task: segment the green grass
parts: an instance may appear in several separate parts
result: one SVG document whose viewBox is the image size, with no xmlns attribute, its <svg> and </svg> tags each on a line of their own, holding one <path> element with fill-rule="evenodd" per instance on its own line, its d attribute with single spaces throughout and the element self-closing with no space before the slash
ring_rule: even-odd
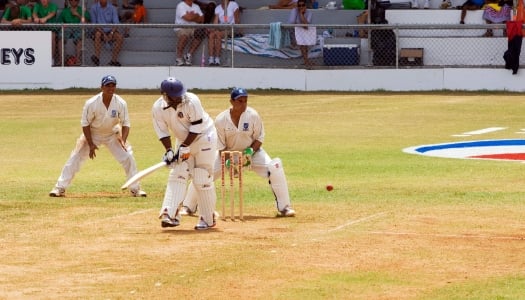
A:
<svg viewBox="0 0 525 300">
<path fill-rule="evenodd" d="M 523 163 L 435 158 L 402 153 L 403 148 L 418 145 L 480 139 L 523 138 L 517 132 L 524 127 L 525 96 L 513 93 L 465 93 L 447 92 L 414 94 L 398 93 L 305 93 L 255 90 L 250 95 L 249 104 L 258 110 L 265 123 L 266 138 L 263 146 L 272 157 L 280 157 L 283 161 L 294 206 L 299 214 L 294 218 L 275 218 L 274 203 L 266 181 L 251 173 L 245 177 L 246 223 L 219 222 L 217 230 L 202 233 L 192 230 L 195 219 L 185 218 L 181 227 L 167 231 L 161 229 L 156 218 L 165 188 L 167 171 L 159 170 L 141 182 L 149 197 L 135 200 L 119 189 L 124 181 L 124 171 L 103 147 L 95 160 L 86 162 L 68 189 L 66 198 L 50 198 L 47 194 L 54 184 L 81 131 L 79 121 L 83 102 L 98 91 L 70 90 L 57 92 L 43 91 L 1 92 L 0 107 L 0 220 L 0 299 L 33 298 L 133 299 L 170 298 L 195 299 L 225 298 L 242 299 L 523 299 L 525 234 Z M 128 102 L 132 124 L 130 139 L 139 169 L 149 167 L 160 160 L 164 152 L 153 131 L 150 111 L 158 91 L 125 91 L 120 93 Z M 209 114 L 215 116 L 228 106 L 228 92 L 198 92 Z M 451 135 L 492 126 L 509 127 L 504 130 L 477 136 L 458 138 Z M 325 190 L 327 183 L 334 186 L 332 193 Z"/>
</svg>

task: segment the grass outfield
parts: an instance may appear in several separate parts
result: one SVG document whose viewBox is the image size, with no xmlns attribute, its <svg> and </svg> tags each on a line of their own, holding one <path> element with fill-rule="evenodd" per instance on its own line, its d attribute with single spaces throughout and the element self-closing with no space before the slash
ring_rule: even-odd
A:
<svg viewBox="0 0 525 300">
<path fill-rule="evenodd" d="M 180 227 L 164 230 L 157 218 L 167 179 L 167 170 L 161 170 L 144 179 L 141 186 L 149 193 L 146 199 L 134 199 L 118 188 L 125 182 L 123 170 L 104 147 L 99 151 L 95 160 L 86 162 L 67 191 L 67 198 L 47 197 L 81 132 L 79 121 L 84 101 L 98 91 L 63 92 L 27 91 L 23 93 L 1 93 L 0 101 L 0 299 L 398 299 L 523 299 L 525 280 L 525 242 L 524 165 L 517 162 L 447 159 L 405 154 L 401 149 L 416 145 L 480 139 L 523 138 L 517 132 L 525 127 L 525 95 L 500 93 L 374 94 L 252 92 L 248 103 L 258 110 L 265 121 L 266 137 L 264 147 L 270 155 L 283 160 L 293 203 L 298 215 L 294 218 L 276 218 L 274 202 L 266 182 L 252 173 L 245 174 L 245 222 L 219 221 L 216 229 L 204 232 L 195 232 L 196 217 L 184 217 Z M 152 129 L 150 107 L 159 95 L 156 91 L 121 91 L 130 109 L 132 125 L 130 138 L 139 170 L 159 162 L 164 152 Z M 229 105 L 226 92 L 199 94 L 207 111 L 214 117 Z M 460 138 L 451 135 L 489 127 L 508 127 L 500 131 Z M 332 192 L 325 191 L 326 184 L 335 186 Z"/>
</svg>

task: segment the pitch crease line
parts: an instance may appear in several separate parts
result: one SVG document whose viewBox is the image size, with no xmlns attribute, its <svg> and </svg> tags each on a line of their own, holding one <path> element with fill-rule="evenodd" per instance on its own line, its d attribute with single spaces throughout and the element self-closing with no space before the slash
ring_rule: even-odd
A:
<svg viewBox="0 0 525 300">
<path fill-rule="evenodd" d="M 505 236 L 501 236 L 479 235 L 457 234 L 442 234 L 418 233 L 402 232 L 380 231 L 364 231 L 369 234 L 386 235 L 409 236 L 429 236 L 445 238 L 473 239 L 487 239 L 510 240 L 525 240 L 525 236 L 521 237 Z"/>
<path fill-rule="evenodd" d="M 381 212 L 372 215 L 355 220 L 353 220 L 341 225 L 327 231 L 327 232 L 331 232 L 340 230 L 346 227 L 372 219 L 383 215 L 387 213 L 385 212 Z"/>
</svg>

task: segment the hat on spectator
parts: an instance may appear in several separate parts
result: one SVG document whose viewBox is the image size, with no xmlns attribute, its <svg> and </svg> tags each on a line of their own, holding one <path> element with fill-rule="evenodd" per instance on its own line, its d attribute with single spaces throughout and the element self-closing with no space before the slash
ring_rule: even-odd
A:
<svg viewBox="0 0 525 300">
<path fill-rule="evenodd" d="M 101 81 L 101 85 L 104 86 L 112 83 L 116 85 L 117 83 L 117 82 L 116 78 L 112 75 L 107 75 L 103 77 Z"/>
<path fill-rule="evenodd" d="M 248 96 L 246 89 L 242 88 L 233 88 L 231 92 L 231 99 L 234 100 L 238 99 L 240 97 L 244 96 Z"/>
</svg>

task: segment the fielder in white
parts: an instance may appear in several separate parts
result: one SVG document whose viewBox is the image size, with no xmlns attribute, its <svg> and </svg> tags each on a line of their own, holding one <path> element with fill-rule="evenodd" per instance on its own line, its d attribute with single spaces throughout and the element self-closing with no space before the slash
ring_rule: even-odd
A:
<svg viewBox="0 0 525 300">
<path fill-rule="evenodd" d="M 248 94 L 246 90 L 242 88 L 234 88 L 231 93 L 230 101 L 231 107 L 221 113 L 216 117 L 215 124 L 218 138 L 217 147 L 218 151 L 240 151 L 244 153 L 244 161 L 248 161 L 245 165 L 251 165 L 251 169 L 261 177 L 269 179 L 269 184 L 275 196 L 277 210 L 279 216 L 288 217 L 295 216 L 295 211 L 291 205 L 287 182 L 284 171 L 282 162 L 280 158 L 271 159 L 262 147 L 265 135 L 263 123 L 261 118 L 255 109 L 248 106 Z M 196 197 L 190 185 L 187 198 L 183 202 L 183 214 L 193 214 L 199 206 L 197 202 L 198 197 Z M 220 154 L 216 159 L 214 166 L 214 178 L 217 179 L 221 177 L 220 158 Z"/>
<path fill-rule="evenodd" d="M 72 181 L 75 175 L 88 157 L 94 159 L 99 146 L 105 145 L 111 153 L 124 169 L 128 179 L 137 173 L 137 168 L 135 160 L 132 153 L 131 145 L 127 141 L 130 130 L 130 122 L 127 105 L 124 99 L 115 93 L 117 82 L 116 78 L 110 74 L 102 78 L 101 83 L 101 92 L 86 101 L 82 111 L 81 124 L 83 133 L 78 139 L 75 148 L 64 166 L 55 186 L 49 194 L 52 197 L 61 197 L 65 196 L 65 191 Z M 147 197 L 146 192 L 142 191 L 138 182 L 130 187 L 131 195 L 137 197 Z"/>
<path fill-rule="evenodd" d="M 182 82 L 170 76 L 161 83 L 161 90 L 162 96 L 153 105 L 152 112 L 154 129 L 160 141 L 166 150 L 163 159 L 171 168 L 163 202 L 160 212 L 161 227 L 174 227 L 180 225 L 180 207 L 185 197 L 187 184 L 191 178 L 191 185 L 198 196 L 197 203 L 199 207 L 200 218 L 198 223 L 195 227 L 196 230 L 204 230 L 214 227 L 216 223 L 215 207 L 216 203 L 216 192 L 213 179 L 213 170 L 216 153 L 217 135 L 212 119 L 203 108 L 197 95 L 187 92 Z M 176 147 L 177 151 L 173 151 L 170 132 L 174 134 L 177 143 Z"/>
</svg>

